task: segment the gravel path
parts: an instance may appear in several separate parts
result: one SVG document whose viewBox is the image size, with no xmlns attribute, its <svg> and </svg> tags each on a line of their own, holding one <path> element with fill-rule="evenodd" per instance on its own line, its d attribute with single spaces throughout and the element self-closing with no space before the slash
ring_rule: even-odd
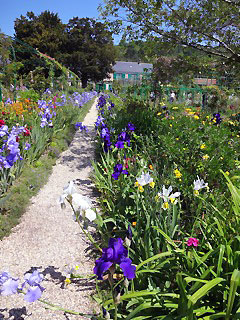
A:
<svg viewBox="0 0 240 320">
<path fill-rule="evenodd" d="M 79 266 L 78 273 L 82 275 L 92 274 L 94 265 L 89 248 L 89 243 L 77 224 L 72 218 L 72 213 L 68 204 L 66 210 L 61 210 L 57 200 L 62 193 L 63 187 L 67 185 L 70 180 L 74 180 L 81 194 L 89 196 L 95 202 L 96 198 L 89 176 L 91 169 L 91 161 L 94 156 L 94 146 L 92 140 L 94 133 L 94 123 L 97 117 L 96 100 L 85 118 L 83 124 L 88 126 L 89 133 L 77 131 L 73 141 L 67 150 L 61 154 L 46 185 L 40 191 L 37 196 L 32 198 L 32 203 L 22 218 L 20 224 L 15 228 L 10 236 L 0 241 L 0 271 L 8 271 L 13 276 L 23 279 L 25 273 L 36 269 L 43 273 L 45 279 L 41 284 L 45 289 L 41 298 L 57 305 L 80 312 L 87 313 L 96 312 L 96 306 L 90 296 L 94 291 L 94 282 L 86 278 L 68 285 L 64 283 L 66 266 L 72 267 Z M 80 316 L 72 315 L 65 315 L 59 311 L 46 310 L 41 302 L 28 303 L 24 301 L 22 294 L 12 296 L 0 297 L 0 320 L 20 320 L 24 319 L 35 320 L 48 320 L 87 319 Z"/>
</svg>

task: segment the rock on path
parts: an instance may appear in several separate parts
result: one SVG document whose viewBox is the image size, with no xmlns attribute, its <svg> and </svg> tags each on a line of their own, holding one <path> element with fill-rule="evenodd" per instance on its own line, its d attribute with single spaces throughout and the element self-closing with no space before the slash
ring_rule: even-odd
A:
<svg viewBox="0 0 240 320">
<path fill-rule="evenodd" d="M 63 190 L 70 180 L 75 180 L 81 194 L 89 196 L 93 200 L 97 200 L 94 196 L 93 187 L 89 178 L 91 170 L 91 161 L 94 157 L 94 146 L 92 140 L 94 133 L 94 123 L 97 117 L 96 100 L 82 123 L 90 128 L 88 133 L 77 131 L 73 141 L 67 150 L 61 154 L 46 185 L 41 189 L 37 195 L 31 199 L 32 203 L 22 218 L 20 224 L 15 228 L 10 236 L 0 241 L 0 271 L 8 271 L 12 276 L 20 278 L 22 284 L 25 272 L 33 271 L 35 267 L 45 275 L 42 285 L 46 289 L 41 298 L 65 308 L 85 313 L 90 313 L 96 311 L 96 306 L 90 296 L 95 288 L 94 282 L 86 278 L 65 286 L 64 281 L 64 271 L 67 266 L 72 267 L 79 266 L 78 273 L 84 275 L 92 274 L 94 262 L 91 258 L 91 253 L 88 249 L 89 243 L 76 222 L 72 218 L 72 212 L 68 204 L 66 210 L 61 210 L 57 201 Z M 72 320 L 87 319 L 80 316 L 72 315 L 65 315 L 59 311 L 46 310 L 41 302 L 26 303 L 22 294 L 5 297 L 0 296 L 0 320 L 20 320 L 24 319 L 35 320 Z"/>
</svg>

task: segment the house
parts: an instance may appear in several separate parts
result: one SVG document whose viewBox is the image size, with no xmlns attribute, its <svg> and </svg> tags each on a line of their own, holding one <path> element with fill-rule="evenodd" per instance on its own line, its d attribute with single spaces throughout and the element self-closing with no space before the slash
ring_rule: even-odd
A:
<svg viewBox="0 0 240 320">
<path fill-rule="evenodd" d="M 141 82 L 143 78 L 144 80 L 145 75 L 146 77 L 152 72 L 153 66 L 153 65 L 149 63 L 133 62 L 116 61 L 116 62 L 113 66 L 113 73 L 109 74 L 109 77 L 103 80 L 103 82 L 101 83 L 96 84 L 96 90 L 108 90 L 112 88 L 112 84 L 114 80 L 121 81 L 122 84 Z"/>
<path fill-rule="evenodd" d="M 153 66 L 152 64 L 148 63 L 132 62 L 116 61 L 116 63 L 113 67 L 114 72 L 112 80 L 119 80 L 132 81 L 137 82 L 142 80 L 144 76 L 152 72 Z"/>
</svg>

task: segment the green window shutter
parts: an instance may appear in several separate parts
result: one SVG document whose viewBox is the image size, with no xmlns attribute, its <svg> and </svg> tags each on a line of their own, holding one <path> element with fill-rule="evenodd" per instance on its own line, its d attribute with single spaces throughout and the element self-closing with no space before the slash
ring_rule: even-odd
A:
<svg viewBox="0 0 240 320">
<path fill-rule="evenodd" d="M 125 75 L 126 74 L 122 73 L 122 79 L 125 79 Z"/>
<path fill-rule="evenodd" d="M 115 72 L 113 75 L 113 79 L 117 79 L 117 74 Z"/>
<path fill-rule="evenodd" d="M 128 79 L 131 79 L 132 78 L 132 74 L 128 74 Z"/>
</svg>

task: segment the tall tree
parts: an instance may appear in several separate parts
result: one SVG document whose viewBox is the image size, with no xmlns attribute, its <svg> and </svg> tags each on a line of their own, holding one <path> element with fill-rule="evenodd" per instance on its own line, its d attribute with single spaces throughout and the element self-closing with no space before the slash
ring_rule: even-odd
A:
<svg viewBox="0 0 240 320">
<path fill-rule="evenodd" d="M 238 0 L 172 0 L 139 0 L 135 1 L 123 0 L 105 0 L 105 5 L 99 8 L 102 16 L 112 27 L 115 32 L 124 31 L 133 38 L 156 39 L 165 43 L 170 42 L 174 45 L 178 44 L 190 47 L 221 58 L 221 59 L 235 63 L 240 61 L 240 47 L 239 49 L 240 33 L 239 23 L 240 15 L 240 1 Z M 114 21 L 111 20 L 114 16 Z"/>
<path fill-rule="evenodd" d="M 21 15 L 21 17 L 16 19 L 14 27 L 15 31 L 15 37 L 25 42 L 34 48 L 38 48 L 41 52 L 49 55 L 56 58 L 60 53 L 60 47 L 62 46 L 64 39 L 65 26 L 62 22 L 57 13 L 51 12 L 47 10 L 37 16 L 32 12 L 27 12 L 26 17 Z"/>
<path fill-rule="evenodd" d="M 96 22 L 95 19 L 74 17 L 73 19 L 70 19 L 66 29 L 67 35 L 67 39 L 63 49 L 63 61 L 65 65 L 78 75 L 81 78 L 83 87 L 86 87 L 88 79 L 96 82 L 102 80 L 107 77 L 110 72 L 112 72 L 112 65 L 114 64 L 115 54 L 115 50 L 113 45 L 112 34 L 109 32 L 104 24 L 100 22 Z"/>
<path fill-rule="evenodd" d="M 37 16 L 32 12 L 27 12 L 26 16 L 21 15 L 20 18 L 15 19 L 15 39 L 14 44 L 17 60 L 22 62 L 23 66 L 20 71 L 21 74 L 29 74 L 30 71 L 41 68 L 44 70 L 45 78 L 47 78 L 49 71 L 44 60 L 37 55 L 34 49 L 37 48 L 41 52 L 50 55 L 50 56 L 58 59 L 60 55 L 60 50 L 64 40 L 65 26 L 61 21 L 57 14 L 46 10 Z"/>
</svg>

